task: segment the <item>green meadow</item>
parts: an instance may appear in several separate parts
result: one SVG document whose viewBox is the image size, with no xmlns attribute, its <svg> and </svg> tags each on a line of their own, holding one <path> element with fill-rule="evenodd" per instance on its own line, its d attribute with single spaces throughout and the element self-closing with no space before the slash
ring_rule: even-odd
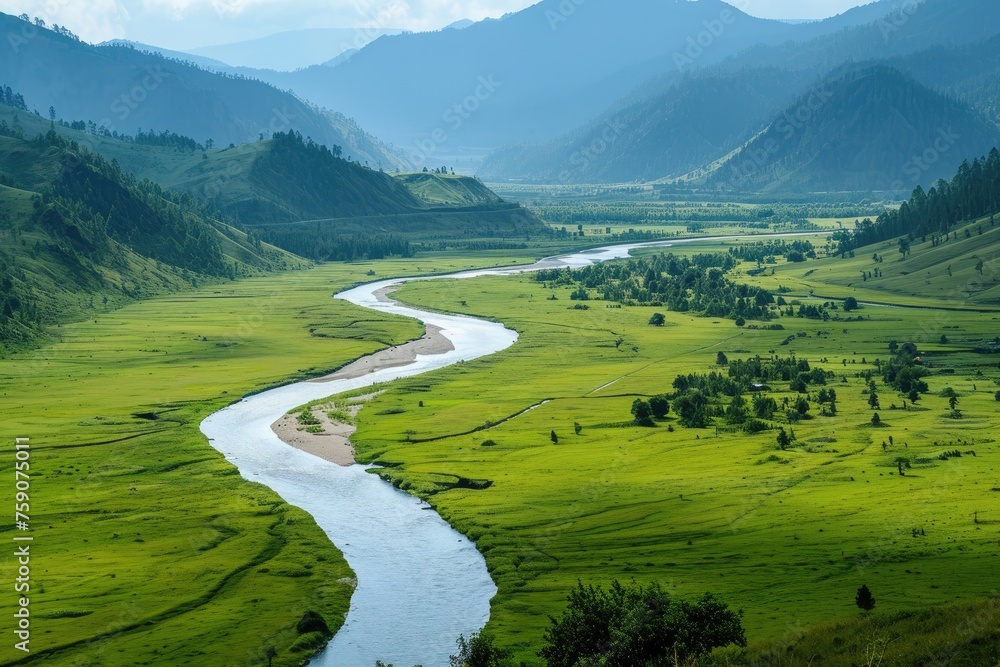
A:
<svg viewBox="0 0 1000 667">
<path fill-rule="evenodd" d="M 795 629 L 796 645 L 808 641 L 851 664 L 862 660 L 863 642 L 840 645 L 830 630 L 807 636 L 805 627 L 842 621 L 840 642 L 857 631 L 854 592 L 865 583 L 875 592 L 878 612 L 890 614 L 962 601 L 974 607 L 993 593 L 1000 534 L 1000 449 L 995 442 L 1000 374 L 995 357 L 973 349 L 997 336 L 1000 314 L 867 306 L 850 314 L 853 322 L 782 317 L 780 332 L 648 307 L 620 307 L 598 300 L 570 301 L 571 287 L 551 288 L 527 276 L 409 284 L 396 294 L 408 304 L 500 320 L 521 334 L 518 344 L 496 355 L 397 383 L 361 411 L 354 440 L 362 460 L 382 462 L 386 479 L 429 500 L 450 523 L 477 542 L 499 587 L 488 629 L 532 665 L 550 614 L 557 614 L 577 580 L 598 583 L 616 579 L 660 582 L 682 597 L 713 591 L 743 611 L 752 655 L 767 655 Z M 774 425 L 793 430 L 796 440 L 787 451 L 779 451 L 774 430 L 755 435 L 681 427 L 672 415 L 652 428 L 634 426 L 630 412 L 633 400 L 671 392 L 677 374 L 715 372 L 718 351 L 732 359 L 793 354 L 835 374 L 829 385 L 838 393 L 838 415 L 822 416 L 812 387 L 809 418 L 792 426 L 779 417 Z M 891 341 L 915 341 L 931 369 L 930 391 L 916 405 L 883 385 L 875 360 L 888 360 Z M 809 290 L 840 289 L 815 278 L 825 272 L 850 274 L 854 260 L 836 257 L 780 266 L 755 281 L 780 284 L 807 304 Z M 864 372 L 873 371 L 881 400 L 881 427 L 873 427 Z M 961 643 L 963 634 L 945 620 L 962 614 L 940 611 L 936 630 Z M 956 420 L 943 393 L 949 387 L 957 394 L 962 418 Z M 798 398 L 785 382 L 768 393 L 779 401 Z M 890 651 L 917 651 L 926 645 L 899 641 Z M 663 328 L 647 324 L 656 311 L 667 315 Z M 930 293 L 924 305 L 941 303 Z"/>
<path fill-rule="evenodd" d="M 247 481 L 208 444 L 198 427 L 204 417 L 253 391 L 330 371 L 360 356 L 422 335 L 422 327 L 414 321 L 377 314 L 331 298 L 333 293 L 355 283 L 396 275 L 436 273 L 486 265 L 527 261 L 528 257 L 484 253 L 478 260 L 447 255 L 373 263 L 335 264 L 215 285 L 100 312 L 92 319 L 51 329 L 52 344 L 0 359 L 0 412 L 9 453 L 17 436 L 30 438 L 32 568 L 30 657 L 13 649 L 13 640 L 0 648 L 0 664 L 84 665 L 267 664 L 267 649 L 277 649 L 274 665 L 296 665 L 315 650 L 315 636 L 297 634 L 296 625 L 306 611 L 318 611 L 334 631 L 341 625 L 353 588 L 353 574 L 340 554 L 307 514 L 284 503 L 268 488 Z M 0 462 L 13 501 L 13 453 Z M 11 583 L 16 575 L 17 560 L 5 558 L 0 577 Z M 3 602 L 3 614 L 12 613 L 17 599 L 12 592 Z M 19 534 L 8 524 L 7 539 Z"/>
</svg>

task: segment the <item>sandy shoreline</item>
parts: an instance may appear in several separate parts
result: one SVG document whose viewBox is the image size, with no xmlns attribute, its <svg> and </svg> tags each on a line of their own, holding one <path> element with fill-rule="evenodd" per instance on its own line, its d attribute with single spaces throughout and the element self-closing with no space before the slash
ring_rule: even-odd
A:
<svg viewBox="0 0 1000 667">
<path fill-rule="evenodd" d="M 323 433 L 308 433 L 295 416 L 286 414 L 271 426 L 273 432 L 285 443 L 318 457 L 342 466 L 355 465 L 354 449 L 350 439 L 357 427 L 330 418 L 327 413 L 335 408 L 332 401 L 313 410 L 313 414 L 320 422 Z M 334 373 L 309 382 L 322 383 L 359 377 L 385 369 L 404 366 L 415 361 L 417 355 L 429 356 L 447 353 L 455 349 L 453 343 L 443 335 L 439 327 L 427 324 L 425 336 L 402 345 L 388 348 L 350 363 Z M 363 401 L 370 399 L 374 395 L 352 399 L 352 403 L 335 406 L 353 416 L 361 409 Z M 388 296 L 396 287 L 378 290 L 375 294 L 379 301 L 391 301 Z"/>
</svg>

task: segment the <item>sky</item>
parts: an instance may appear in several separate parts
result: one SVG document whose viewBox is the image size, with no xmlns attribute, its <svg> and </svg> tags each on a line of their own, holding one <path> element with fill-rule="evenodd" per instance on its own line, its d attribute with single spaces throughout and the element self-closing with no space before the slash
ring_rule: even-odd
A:
<svg viewBox="0 0 1000 667">
<path fill-rule="evenodd" d="M 99 42 L 111 39 L 129 39 L 170 49 L 185 50 L 252 39 L 283 31 L 304 28 L 394 28 L 418 31 L 438 29 L 460 19 L 480 20 L 523 9 L 538 0 L 122 0 L 0 0 L 0 11 L 15 15 L 23 13 L 42 18 L 46 23 L 64 25 L 88 42 Z M 766 18 L 807 19 L 831 16 L 871 0 L 731 0 L 733 4 L 749 14 Z M 588 0 L 564 0 L 580 4 Z"/>
</svg>

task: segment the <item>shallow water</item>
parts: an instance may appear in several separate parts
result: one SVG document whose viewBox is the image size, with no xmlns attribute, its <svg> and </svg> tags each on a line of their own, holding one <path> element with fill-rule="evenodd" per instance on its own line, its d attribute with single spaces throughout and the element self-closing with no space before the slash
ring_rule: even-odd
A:
<svg viewBox="0 0 1000 667">
<path fill-rule="evenodd" d="M 346 622 L 327 648 L 309 664 L 318 667 L 373 667 L 376 659 L 399 666 L 446 667 L 457 637 L 479 631 L 489 618 L 489 602 L 497 590 L 477 549 L 421 501 L 393 488 L 362 466 L 341 467 L 283 444 L 269 426 L 294 407 L 345 391 L 422 373 L 497 352 L 514 344 L 518 335 L 500 324 L 464 317 L 431 313 L 376 299 L 377 290 L 415 280 L 506 275 L 548 268 L 576 267 L 628 256 L 630 249 L 672 245 L 692 240 L 621 245 L 548 258 L 530 266 L 460 272 L 446 276 L 381 281 L 351 289 L 335 296 L 363 307 L 410 317 L 440 327 L 455 349 L 442 355 L 420 356 L 408 366 L 387 369 L 358 378 L 323 383 L 301 382 L 249 397 L 206 418 L 200 427 L 213 446 L 234 463 L 245 478 L 268 485 L 288 503 L 306 510 L 342 552 L 359 580 Z"/>
</svg>

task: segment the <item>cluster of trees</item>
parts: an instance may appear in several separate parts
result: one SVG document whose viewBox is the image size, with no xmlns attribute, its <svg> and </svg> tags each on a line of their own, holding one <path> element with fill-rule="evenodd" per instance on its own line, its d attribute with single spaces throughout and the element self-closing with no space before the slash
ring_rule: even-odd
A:
<svg viewBox="0 0 1000 667">
<path fill-rule="evenodd" d="M 16 93 L 8 86 L 0 85 L 0 102 L 6 105 L 22 111 L 28 111 L 27 105 L 23 97 L 20 93 Z"/>
<path fill-rule="evenodd" d="M 732 645 L 747 646 L 741 611 L 734 611 L 722 600 L 708 592 L 694 602 L 675 599 L 658 584 L 622 584 L 615 580 L 608 588 L 580 583 L 569 593 L 567 606 L 559 618 L 550 617 L 551 624 L 543 636 L 544 646 L 538 653 L 548 667 L 640 667 L 696 665 L 699 659 L 711 653 L 714 649 Z M 449 667 L 515 667 L 513 651 L 496 646 L 492 636 L 486 633 L 476 633 L 468 638 L 458 637 L 457 652 L 449 658 Z M 394 667 L 377 660 L 376 667 Z"/>
<path fill-rule="evenodd" d="M 631 410 L 635 424 L 642 426 L 653 426 L 656 419 L 663 419 L 672 411 L 682 426 L 694 428 L 705 428 L 717 417 L 746 432 L 755 433 L 771 428 L 767 423 L 783 408 L 789 422 L 794 423 L 806 417 L 812 407 L 806 395 L 812 387 L 820 386 L 816 399 L 825 414 L 836 415 L 837 392 L 825 386 L 833 374 L 818 368 L 812 368 L 804 358 L 774 356 L 767 358 L 757 357 L 730 361 L 723 352 L 717 355 L 717 365 L 727 367 L 727 373 L 719 372 L 680 374 L 673 381 L 673 393 L 653 397 L 647 401 L 640 399 L 634 401 Z M 787 382 L 791 391 L 801 394 L 794 402 L 784 398 L 781 407 L 776 400 L 765 393 L 771 387 L 766 383 Z M 750 401 L 744 396 L 752 393 Z"/>
<path fill-rule="evenodd" d="M 737 259 L 728 253 L 698 254 L 690 258 L 667 254 L 621 262 L 602 263 L 574 270 L 570 269 L 543 271 L 536 274 L 536 281 L 558 284 L 577 284 L 582 290 L 595 289 L 600 291 L 603 299 L 629 305 L 638 304 L 661 305 L 675 312 L 696 312 L 711 317 L 722 317 L 732 319 L 770 319 L 775 298 L 772 293 L 762 288 L 735 284 L 726 278 L 725 273 L 736 267 Z"/>
<path fill-rule="evenodd" d="M 792 262 L 801 262 L 807 258 L 815 258 L 816 254 L 814 246 L 811 242 L 804 240 L 787 241 L 782 239 L 740 245 L 729 249 L 729 253 L 740 260 L 754 262 L 761 264 L 776 264 L 775 258 L 782 256 Z"/>
<path fill-rule="evenodd" d="M 726 603 L 709 593 L 695 602 L 674 599 L 657 584 L 642 584 L 623 585 L 615 580 L 608 589 L 580 583 L 570 594 L 568 606 L 560 618 L 553 618 L 544 638 L 545 646 L 539 653 L 549 667 L 583 667 L 594 664 L 609 667 L 635 667 L 639 665 L 688 665 L 717 648 L 730 645 L 747 646 L 741 612 L 731 610 Z"/>
<path fill-rule="evenodd" d="M 922 394 L 926 394 L 929 390 L 928 384 L 922 378 L 930 373 L 923 365 L 920 352 L 914 343 L 908 342 L 901 345 L 894 341 L 888 346 L 892 357 L 887 364 L 879 361 L 885 384 L 893 388 L 900 393 L 908 396 L 911 402 L 917 402 Z"/>
<path fill-rule="evenodd" d="M 900 237 L 906 237 L 911 240 L 939 234 L 949 234 L 951 227 L 960 222 L 974 219 L 1000 211 L 1000 152 L 994 147 L 987 157 L 964 162 L 951 182 L 940 180 L 926 193 L 919 185 L 908 202 L 904 202 L 898 210 L 886 210 L 874 222 L 869 218 L 857 223 L 854 230 L 839 231 L 834 235 L 839 253 L 847 253 L 860 247 Z"/>
<path fill-rule="evenodd" d="M 16 259 L 0 251 L 0 352 L 4 351 L 4 344 L 21 344 L 35 337 L 39 332 L 42 321 L 41 313 L 30 287 L 29 281 L 23 270 L 16 266 Z"/>
</svg>

